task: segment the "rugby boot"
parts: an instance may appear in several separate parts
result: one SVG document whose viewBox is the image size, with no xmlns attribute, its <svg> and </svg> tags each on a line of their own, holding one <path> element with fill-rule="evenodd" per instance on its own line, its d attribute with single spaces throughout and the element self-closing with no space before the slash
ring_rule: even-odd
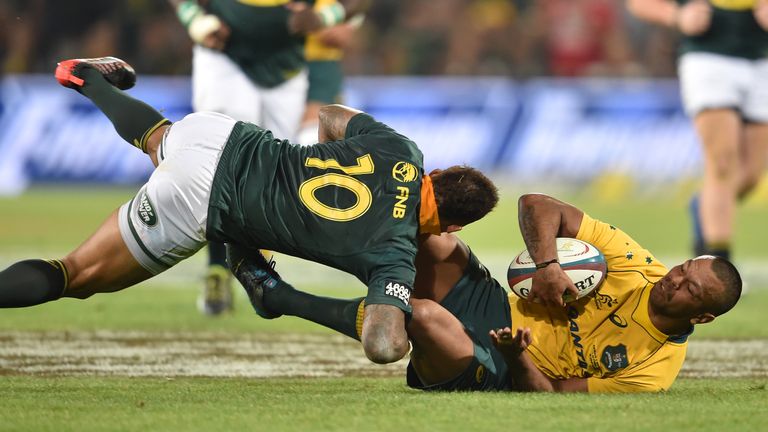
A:
<svg viewBox="0 0 768 432">
<path fill-rule="evenodd" d="M 234 309 L 233 304 L 233 294 L 231 273 L 224 266 L 217 265 L 210 266 L 204 282 L 203 290 L 197 300 L 197 306 L 201 313 L 211 316 L 217 316 L 226 312 L 230 312 Z"/>
<path fill-rule="evenodd" d="M 265 292 L 276 288 L 281 279 L 279 275 L 274 269 L 275 263 L 274 259 L 267 260 L 261 251 L 253 251 L 228 243 L 226 246 L 228 263 L 233 274 L 243 286 L 256 313 L 263 318 L 268 319 L 278 318 L 283 315 L 268 310 L 264 304 L 264 298 Z"/>
<path fill-rule="evenodd" d="M 121 90 L 126 90 L 132 88 L 136 81 L 136 74 L 133 68 L 129 64 L 122 60 L 114 57 L 99 57 L 101 58 L 79 59 L 75 59 L 65 60 L 58 63 L 55 73 L 55 77 L 60 84 L 66 87 L 76 89 L 84 85 L 84 80 L 79 77 L 79 71 L 83 68 L 88 67 L 92 67 L 99 71 L 106 80 L 111 84 Z"/>
</svg>

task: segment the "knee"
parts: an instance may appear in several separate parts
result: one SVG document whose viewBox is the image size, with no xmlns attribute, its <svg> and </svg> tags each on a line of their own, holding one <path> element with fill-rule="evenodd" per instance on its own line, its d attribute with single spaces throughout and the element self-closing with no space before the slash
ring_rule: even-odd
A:
<svg viewBox="0 0 768 432">
<path fill-rule="evenodd" d="M 717 180 L 726 181 L 736 178 L 740 173 L 739 158 L 735 151 L 725 150 L 714 152 L 707 158 L 706 163 L 709 167 L 710 174 Z"/>
<path fill-rule="evenodd" d="M 430 300 L 412 299 L 412 314 L 407 326 L 408 335 L 413 339 L 417 339 L 419 335 L 427 334 L 431 325 L 434 325 L 433 314 L 434 316 L 434 310 L 433 306 L 437 304 Z"/>
<path fill-rule="evenodd" d="M 744 197 L 756 187 L 760 181 L 762 177 L 762 172 L 755 173 L 749 172 L 745 172 L 742 178 L 741 182 L 739 186 L 738 194 L 740 198 Z"/>
</svg>

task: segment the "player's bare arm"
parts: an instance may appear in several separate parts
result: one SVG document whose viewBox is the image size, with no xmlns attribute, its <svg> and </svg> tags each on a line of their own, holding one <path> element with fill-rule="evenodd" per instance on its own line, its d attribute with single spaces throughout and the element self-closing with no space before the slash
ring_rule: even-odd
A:
<svg viewBox="0 0 768 432">
<path fill-rule="evenodd" d="M 438 235 L 429 234 L 421 236 L 419 240 L 419 247 L 416 259 L 416 265 L 417 271 L 412 298 L 430 299 L 438 303 L 442 301 L 463 275 L 469 259 L 469 248 L 456 236 L 449 233 Z"/>
<path fill-rule="evenodd" d="M 386 364 L 400 360 L 407 354 L 409 347 L 404 312 L 395 306 L 383 304 L 366 305 L 361 338 L 364 350 L 368 359 L 375 363 Z"/>
<path fill-rule="evenodd" d="M 559 237 L 576 237 L 584 213 L 574 207 L 546 195 L 538 194 L 525 194 L 518 200 L 518 215 L 520 230 L 528 250 L 538 269 L 533 277 L 531 294 L 528 299 L 549 306 L 564 306 L 563 294 L 567 291 L 577 297 L 578 290 L 568 276 L 562 271 L 557 260 L 557 251 L 555 239 Z"/>
<path fill-rule="evenodd" d="M 501 352 L 509 368 L 513 389 L 517 391 L 530 392 L 588 392 L 586 378 L 571 378 L 563 380 L 551 379 L 537 368 L 526 352 L 532 341 L 530 328 L 518 328 L 514 335 L 510 327 L 496 330 L 491 330 L 489 334 L 496 349 Z"/>
<path fill-rule="evenodd" d="M 370 2 L 366 0 L 338 0 L 338 1 L 318 10 L 313 9 L 309 4 L 299 1 L 294 1 L 285 5 L 291 12 L 288 22 L 289 31 L 294 34 L 301 34 L 305 35 L 311 33 L 343 23 L 351 17 L 357 14 L 364 12 L 368 7 Z"/>
<path fill-rule="evenodd" d="M 758 0 L 755 5 L 753 10 L 753 14 L 756 20 L 762 29 L 768 31 L 768 0 Z"/>
<path fill-rule="evenodd" d="M 347 126 L 352 117 L 363 112 L 340 104 L 322 106 L 319 111 L 319 130 L 318 132 L 319 142 L 323 142 L 334 141 L 344 139 L 346 132 Z"/>
<path fill-rule="evenodd" d="M 627 0 L 627 7 L 630 12 L 639 18 L 648 22 L 666 26 L 677 30 L 686 35 L 693 36 L 702 34 L 710 27 L 712 10 L 710 4 L 705 0 L 698 0 L 689 2 L 684 5 L 679 5 L 673 0 Z"/>
</svg>

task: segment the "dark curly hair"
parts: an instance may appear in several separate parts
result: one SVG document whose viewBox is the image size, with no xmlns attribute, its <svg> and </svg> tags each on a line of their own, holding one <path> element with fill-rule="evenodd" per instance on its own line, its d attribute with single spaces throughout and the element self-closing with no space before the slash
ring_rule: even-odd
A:
<svg viewBox="0 0 768 432">
<path fill-rule="evenodd" d="M 715 257 L 712 266 L 713 271 L 718 279 L 723 283 L 724 287 L 723 291 L 714 296 L 709 312 L 717 316 L 724 314 L 734 307 L 740 298 L 742 289 L 742 279 L 736 267 L 729 261 L 720 257 Z"/>
<path fill-rule="evenodd" d="M 467 166 L 453 166 L 444 170 L 433 171 L 430 175 L 433 184 L 439 217 L 443 226 L 453 224 L 463 226 L 480 219 L 490 212 L 496 205 L 498 201 L 498 190 L 491 180 L 478 170 Z"/>
</svg>

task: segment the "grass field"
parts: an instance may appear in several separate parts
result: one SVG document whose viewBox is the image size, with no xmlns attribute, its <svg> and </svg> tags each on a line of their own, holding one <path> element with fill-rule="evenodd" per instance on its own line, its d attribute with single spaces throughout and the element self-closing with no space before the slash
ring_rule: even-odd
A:
<svg viewBox="0 0 768 432">
<path fill-rule="evenodd" d="M 193 303 L 204 271 L 201 253 L 154 280 L 116 294 L 95 296 L 87 301 L 65 300 L 27 309 L 0 311 L 0 431 L 209 430 L 502 430 L 724 430 L 765 430 L 768 425 L 768 330 L 761 320 L 768 308 L 767 231 L 764 226 L 768 209 L 765 203 L 750 202 L 740 211 L 735 254 L 750 289 L 735 310 L 712 324 L 697 328 L 684 371 L 670 392 L 658 395 L 428 394 L 408 389 L 404 384 L 404 362 L 384 367 L 368 363 L 357 344 L 314 325 L 290 318 L 268 321 L 255 317 L 240 295 L 236 314 L 214 319 L 199 316 Z M 59 257 L 87 237 L 111 210 L 133 195 L 130 189 L 47 188 L 37 188 L 18 198 L 0 198 L 0 269 L 23 257 Z M 591 189 L 565 197 L 594 216 L 620 226 L 670 266 L 687 255 L 688 231 L 684 199 L 605 200 Z M 515 216 L 516 190 L 507 190 L 499 210 L 461 234 L 498 278 L 503 278 L 508 259 L 522 248 Z M 363 296 L 363 289 L 352 277 L 282 256 L 278 264 L 285 277 L 302 289 L 334 296 Z"/>
</svg>

